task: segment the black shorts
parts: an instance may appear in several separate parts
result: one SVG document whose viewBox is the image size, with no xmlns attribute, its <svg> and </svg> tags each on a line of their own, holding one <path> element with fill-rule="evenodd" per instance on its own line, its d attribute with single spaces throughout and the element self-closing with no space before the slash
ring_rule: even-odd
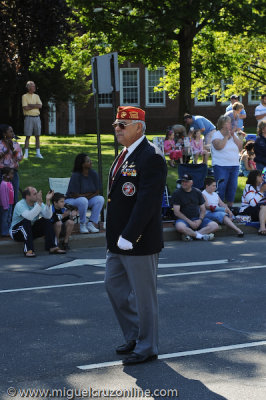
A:
<svg viewBox="0 0 266 400">
<path fill-rule="evenodd" d="M 247 215 L 251 217 L 251 221 L 254 222 L 255 222 L 259 221 L 259 217 L 260 207 L 263 205 L 258 204 L 257 205 L 253 207 L 251 206 L 248 207 L 242 212 L 238 214 L 243 215 Z"/>
</svg>

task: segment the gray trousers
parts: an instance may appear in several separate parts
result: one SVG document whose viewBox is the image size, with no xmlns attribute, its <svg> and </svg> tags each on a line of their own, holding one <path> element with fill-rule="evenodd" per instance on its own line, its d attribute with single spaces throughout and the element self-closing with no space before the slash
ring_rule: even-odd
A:
<svg viewBox="0 0 266 400">
<path fill-rule="evenodd" d="M 144 355 L 158 354 L 158 312 L 157 289 L 157 280 L 158 254 L 142 256 L 131 256 L 115 254 L 108 251 L 106 263 L 105 286 L 117 318 L 126 340 L 136 340 L 137 342 L 134 352 Z"/>
</svg>

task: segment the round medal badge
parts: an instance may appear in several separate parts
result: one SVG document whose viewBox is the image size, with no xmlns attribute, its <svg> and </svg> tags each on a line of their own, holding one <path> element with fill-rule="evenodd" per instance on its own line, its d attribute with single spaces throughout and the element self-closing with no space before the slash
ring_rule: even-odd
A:
<svg viewBox="0 0 266 400">
<path fill-rule="evenodd" d="M 126 196 L 133 196 L 135 194 L 136 190 L 136 188 L 134 184 L 130 182 L 127 182 L 123 184 L 122 189 L 122 193 Z"/>
</svg>

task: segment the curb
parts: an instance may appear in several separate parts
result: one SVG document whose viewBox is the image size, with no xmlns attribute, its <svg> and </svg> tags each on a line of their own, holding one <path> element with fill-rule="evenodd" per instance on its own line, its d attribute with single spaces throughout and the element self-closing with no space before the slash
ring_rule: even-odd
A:
<svg viewBox="0 0 266 400">
<path fill-rule="evenodd" d="M 96 234 L 91 233 L 87 234 L 73 234 L 70 239 L 70 245 L 72 250 L 86 247 L 90 248 L 99 247 L 106 247 L 105 232 L 101 232 Z M 0 239 L 0 255 L 16 255 L 23 254 L 23 243 L 14 242 L 11 238 L 9 239 Z M 181 241 L 181 234 L 177 233 L 172 223 L 167 223 L 164 227 L 163 232 L 164 240 L 165 242 L 172 241 Z M 215 234 L 215 238 L 220 238 L 230 236 L 233 238 L 237 238 L 237 236 L 232 230 L 225 226 L 222 226 Z M 46 252 L 44 249 L 44 238 L 37 238 L 34 242 L 36 252 L 45 254 Z M 235 224 L 246 234 L 257 234 L 257 229 L 253 227 L 242 224 Z M 245 237 L 242 239 L 238 238 L 239 240 L 245 239 Z"/>
</svg>

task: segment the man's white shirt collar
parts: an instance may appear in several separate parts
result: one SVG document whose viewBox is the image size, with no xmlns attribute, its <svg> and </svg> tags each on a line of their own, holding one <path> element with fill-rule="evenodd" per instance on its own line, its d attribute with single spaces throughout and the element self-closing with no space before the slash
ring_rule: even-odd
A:
<svg viewBox="0 0 266 400">
<path fill-rule="evenodd" d="M 144 139 L 145 137 L 145 135 L 142 135 L 141 137 L 127 148 L 128 152 L 126 155 L 125 159 L 127 159 L 131 153 L 135 150 Z"/>
</svg>

